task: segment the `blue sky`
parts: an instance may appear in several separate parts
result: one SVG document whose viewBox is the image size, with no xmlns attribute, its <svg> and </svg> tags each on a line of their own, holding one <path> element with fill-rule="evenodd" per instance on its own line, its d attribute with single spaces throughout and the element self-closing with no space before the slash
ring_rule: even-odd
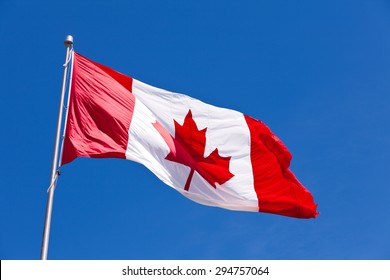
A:
<svg viewBox="0 0 390 280">
<path fill-rule="evenodd" d="M 39 259 L 50 172 L 65 49 L 63 41 L 68 33 L 74 36 L 76 51 L 92 59 L 154 86 L 186 94 L 217 106 L 235 109 L 265 122 L 286 145 L 293 155 L 291 169 L 314 196 L 321 214 L 316 219 L 302 220 L 267 214 L 231 211 L 200 205 L 188 200 L 161 182 L 146 168 L 134 162 L 115 159 L 78 159 L 63 167 L 55 195 L 49 254 L 49 259 L 390 259 L 390 165 L 390 127 L 389 123 L 390 103 L 390 1 L 324 1 L 21 1 L 1 0 L 0 7 L 1 66 L 0 70 L 2 106 L 0 113 L 2 128 L 1 138 L 0 199 L 0 259 Z"/>
</svg>

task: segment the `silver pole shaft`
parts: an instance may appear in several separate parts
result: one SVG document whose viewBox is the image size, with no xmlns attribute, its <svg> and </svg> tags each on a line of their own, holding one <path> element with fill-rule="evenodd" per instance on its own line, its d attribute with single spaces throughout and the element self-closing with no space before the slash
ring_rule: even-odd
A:
<svg viewBox="0 0 390 280">
<path fill-rule="evenodd" d="M 56 183 L 57 179 L 55 178 L 59 175 L 56 174 L 58 169 L 58 156 L 60 140 L 62 119 L 64 103 L 64 99 L 66 87 L 66 81 L 68 68 L 68 64 L 70 53 L 71 48 L 73 44 L 73 37 L 69 35 L 65 39 L 64 43 L 66 47 L 66 56 L 65 60 L 63 77 L 61 95 L 59 106 L 58 115 L 57 126 L 53 156 L 50 184 L 48 195 L 45 221 L 42 241 L 41 254 L 41 260 L 47 260 L 49 240 L 51 221 L 53 203 L 54 193 Z"/>
</svg>

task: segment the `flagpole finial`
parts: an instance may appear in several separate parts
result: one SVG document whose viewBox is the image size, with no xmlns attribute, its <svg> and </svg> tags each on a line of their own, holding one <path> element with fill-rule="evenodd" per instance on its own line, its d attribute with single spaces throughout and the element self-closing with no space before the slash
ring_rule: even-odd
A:
<svg viewBox="0 0 390 280">
<path fill-rule="evenodd" d="M 64 45 L 68 47 L 69 46 L 73 45 L 73 36 L 69 35 L 68 34 L 64 42 Z"/>
</svg>

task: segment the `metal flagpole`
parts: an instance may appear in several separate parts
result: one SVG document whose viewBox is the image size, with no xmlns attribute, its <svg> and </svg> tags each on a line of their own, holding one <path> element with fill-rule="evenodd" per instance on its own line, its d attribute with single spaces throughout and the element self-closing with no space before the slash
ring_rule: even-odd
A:
<svg viewBox="0 0 390 280">
<path fill-rule="evenodd" d="M 73 38 L 70 34 L 65 38 L 64 44 L 66 47 L 66 56 L 65 60 L 63 77 L 61 94 L 58 115 L 57 126 L 53 156 L 51 176 L 50 187 L 49 185 L 48 193 L 46 213 L 43 235 L 42 241 L 41 254 L 41 260 L 47 260 L 51 220 L 54 194 L 55 187 L 59 173 L 58 166 L 58 156 L 60 140 L 62 118 L 63 112 L 65 91 L 66 89 L 66 83 L 68 67 L 68 63 L 70 58 L 72 46 L 73 46 Z"/>
</svg>

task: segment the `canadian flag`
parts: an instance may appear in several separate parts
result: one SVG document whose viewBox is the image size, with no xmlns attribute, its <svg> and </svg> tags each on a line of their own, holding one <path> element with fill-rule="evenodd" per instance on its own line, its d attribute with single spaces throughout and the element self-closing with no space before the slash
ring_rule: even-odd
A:
<svg viewBox="0 0 390 280">
<path fill-rule="evenodd" d="M 236 111 L 210 105 L 185 95 L 171 92 L 148 85 L 74 53 L 69 105 L 62 159 L 62 164 L 69 163 L 77 157 L 105 158 L 109 157 L 122 158 L 138 162 L 145 166 L 164 182 L 188 198 L 201 204 L 235 210 L 258 211 L 300 218 L 313 218 L 317 216 L 316 205 L 310 192 L 300 183 L 289 169 L 291 155 L 285 146 L 270 130 L 264 123 Z"/>
</svg>

